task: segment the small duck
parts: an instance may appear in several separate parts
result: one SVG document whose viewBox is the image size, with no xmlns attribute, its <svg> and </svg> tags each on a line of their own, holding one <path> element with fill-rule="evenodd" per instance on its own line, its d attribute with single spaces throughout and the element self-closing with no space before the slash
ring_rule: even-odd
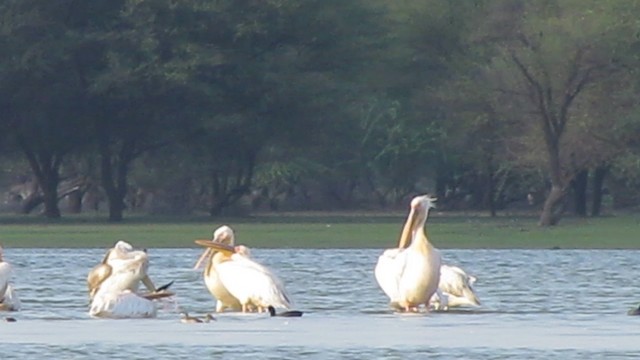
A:
<svg viewBox="0 0 640 360">
<path fill-rule="evenodd" d="M 210 314 L 206 314 L 204 318 L 205 319 L 201 319 L 196 317 L 190 316 L 187 312 L 183 312 L 182 314 L 181 312 L 181 322 L 184 323 L 208 323 L 211 321 L 216 321 L 216 319 Z"/>
<path fill-rule="evenodd" d="M 302 311 L 297 311 L 295 310 L 282 312 L 280 313 L 276 313 L 276 309 L 272 306 L 268 306 L 268 311 L 271 317 L 277 316 L 280 317 L 300 317 L 304 314 L 303 313 Z"/>
<path fill-rule="evenodd" d="M 5 322 L 17 322 L 17 320 L 13 317 L 7 317 L 3 320 L 5 320 Z"/>
</svg>

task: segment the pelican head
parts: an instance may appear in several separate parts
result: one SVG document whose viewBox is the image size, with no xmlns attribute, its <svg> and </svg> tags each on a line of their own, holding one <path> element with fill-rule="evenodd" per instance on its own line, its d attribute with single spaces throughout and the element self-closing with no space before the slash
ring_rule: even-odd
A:
<svg viewBox="0 0 640 360">
<path fill-rule="evenodd" d="M 421 208 L 427 211 L 432 208 L 435 208 L 435 203 L 437 199 L 438 198 L 432 197 L 431 196 L 427 194 L 425 195 L 417 196 L 413 198 L 410 205 L 412 209 L 416 209 Z"/>
<path fill-rule="evenodd" d="M 235 239 L 234 232 L 228 225 L 224 225 L 217 228 L 214 232 L 212 241 L 220 243 L 227 245 L 233 246 Z"/>
<path fill-rule="evenodd" d="M 217 251 L 223 251 L 230 254 L 236 253 L 233 247 L 235 240 L 234 232 L 228 225 L 222 225 L 214 231 L 212 240 L 195 240 L 196 244 L 206 247 L 206 249 L 196 263 L 194 269 L 200 268 L 204 261 L 213 255 Z"/>
<path fill-rule="evenodd" d="M 410 244 L 413 234 L 417 231 L 419 227 L 423 226 L 428 216 L 428 213 L 431 208 L 435 208 L 435 202 L 437 199 L 427 194 L 425 195 L 417 196 L 413 198 L 410 204 L 410 211 L 402 231 L 398 247 L 400 248 L 404 248 Z"/>
</svg>

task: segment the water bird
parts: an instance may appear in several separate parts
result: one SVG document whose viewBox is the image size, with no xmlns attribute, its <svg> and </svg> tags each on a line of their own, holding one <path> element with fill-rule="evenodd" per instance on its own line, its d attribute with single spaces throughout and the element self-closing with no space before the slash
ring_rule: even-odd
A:
<svg viewBox="0 0 640 360">
<path fill-rule="evenodd" d="M 17 319 L 16 319 L 12 317 L 5 317 L 5 322 L 17 322 Z"/>
<path fill-rule="evenodd" d="M 635 315 L 640 315 L 640 305 L 639 307 L 631 309 L 627 312 L 628 315 L 637 316 Z"/>
<path fill-rule="evenodd" d="M 244 246 L 233 246 L 225 244 L 225 242 L 233 244 L 233 231 L 226 225 L 222 230 L 217 229 L 213 240 L 195 240 L 196 244 L 206 247 L 205 251 L 196 264 L 197 268 L 204 260 L 208 261 L 204 272 L 205 282 L 210 292 L 224 305 L 216 307 L 216 311 L 221 311 L 220 308 L 231 307 L 235 310 L 235 300 L 239 304 L 241 312 L 248 312 L 253 309 L 263 313 L 270 304 L 275 307 L 288 309 L 291 303 L 284 286 L 280 279 L 269 269 L 250 258 L 250 253 L 248 248 Z M 215 235 L 219 230 L 221 234 L 225 239 Z"/>
<path fill-rule="evenodd" d="M 104 270 L 99 270 L 97 274 L 92 270 L 88 277 L 88 283 L 92 299 L 89 312 L 92 317 L 113 318 L 141 318 L 156 317 L 157 307 L 153 300 L 175 295 L 167 290 L 158 292 L 147 273 L 149 262 L 147 251 L 134 250 L 130 244 L 120 240 L 112 249 L 108 251 L 100 266 Z M 138 293 L 138 287 L 142 281 L 150 292 L 146 294 Z M 170 283 L 164 287 L 172 285 Z"/>
<path fill-rule="evenodd" d="M 235 242 L 235 236 L 233 231 L 228 225 L 223 225 L 214 230 L 212 240 L 195 240 L 196 244 L 207 247 L 195 264 L 194 269 L 198 269 L 205 263 L 205 268 L 203 274 L 205 285 L 213 297 L 217 300 L 216 305 L 216 312 L 221 312 L 227 309 L 234 311 L 240 311 L 242 307 L 238 299 L 231 295 L 221 281 L 213 263 L 218 261 L 222 258 L 226 258 L 229 256 L 207 246 L 208 243 L 219 243 L 217 244 L 233 247 Z"/>
<path fill-rule="evenodd" d="M 276 309 L 272 306 L 268 306 L 268 311 L 271 317 L 277 316 L 280 317 L 300 317 L 304 314 L 302 313 L 304 312 L 295 310 L 285 311 L 280 313 L 276 313 Z"/>
<path fill-rule="evenodd" d="M 441 257 L 438 250 L 433 246 L 426 236 L 424 228 L 430 209 L 434 207 L 435 198 L 425 195 L 421 195 L 413 198 L 410 204 L 410 211 L 400 236 L 398 247 L 384 251 L 378 260 L 375 270 L 375 276 L 381 288 L 389 298 L 391 306 L 401 311 L 418 311 L 421 305 L 428 306 L 429 300 L 438 288 L 440 279 Z"/>
<path fill-rule="evenodd" d="M 479 306 L 480 302 L 473 288 L 476 278 L 468 274 L 460 267 L 443 264 L 440 270 L 440 279 L 438 289 L 432 298 L 430 303 L 438 310 L 446 310 L 453 307 L 466 306 Z"/>
<path fill-rule="evenodd" d="M 205 319 L 201 319 L 196 317 L 190 316 L 187 312 L 183 312 L 182 314 L 181 312 L 181 322 L 184 323 L 208 323 L 211 321 L 216 321 L 216 319 L 210 314 L 206 314 L 204 318 Z"/>
<path fill-rule="evenodd" d="M 8 262 L 4 261 L 2 245 L 0 248 L 0 311 L 18 311 L 21 307 L 21 303 L 17 294 L 11 283 L 12 267 Z"/>
</svg>

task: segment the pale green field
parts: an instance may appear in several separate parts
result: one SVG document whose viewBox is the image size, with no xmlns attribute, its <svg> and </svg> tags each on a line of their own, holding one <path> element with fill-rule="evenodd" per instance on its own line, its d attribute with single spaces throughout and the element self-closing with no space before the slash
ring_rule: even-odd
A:
<svg viewBox="0 0 640 360">
<path fill-rule="evenodd" d="M 108 224 L 103 218 L 77 217 L 68 216 L 56 222 L 50 222 L 38 217 L 0 216 L 0 243 L 6 247 L 44 247 L 53 248 L 90 247 L 107 248 L 120 239 L 130 241 L 137 247 L 155 248 L 162 247 L 196 247 L 192 240 L 210 238 L 214 229 L 223 224 L 231 225 L 236 232 L 236 242 L 252 247 L 273 248 L 379 248 L 393 247 L 396 243 L 404 220 L 402 213 L 395 216 L 306 214 L 302 215 L 276 215 L 229 219 L 194 218 L 175 220 L 138 216 L 130 217 L 120 224 Z M 640 249 L 640 215 L 625 215 L 585 219 L 565 218 L 558 226 L 550 228 L 538 228 L 536 217 L 504 217 L 462 216 L 437 214 L 430 216 L 427 231 L 430 239 L 437 248 L 617 248 Z"/>
</svg>

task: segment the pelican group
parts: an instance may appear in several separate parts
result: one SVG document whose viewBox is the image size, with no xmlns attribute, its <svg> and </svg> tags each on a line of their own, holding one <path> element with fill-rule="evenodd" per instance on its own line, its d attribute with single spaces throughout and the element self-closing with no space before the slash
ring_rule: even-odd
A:
<svg viewBox="0 0 640 360">
<path fill-rule="evenodd" d="M 380 257 L 375 268 L 375 276 L 384 293 L 389 297 L 391 306 L 399 310 L 408 312 L 413 311 L 418 311 L 422 304 L 427 308 L 431 298 L 438 288 L 440 278 L 441 258 L 438 250 L 431 244 L 426 235 L 424 229 L 430 207 L 434 207 L 434 199 L 427 195 L 414 197 L 410 204 L 410 211 L 400 236 L 398 247 L 384 251 Z"/>
<path fill-rule="evenodd" d="M 3 254 L 3 249 L 0 245 L 0 310 L 5 311 L 18 311 L 21 307 L 21 303 L 16 292 L 11 283 L 12 270 L 11 266 L 8 262 L 4 261 Z"/>
<path fill-rule="evenodd" d="M 87 280 L 91 302 L 89 314 L 94 317 L 115 318 L 142 318 L 155 317 L 157 312 L 156 304 L 153 300 L 159 298 L 173 295 L 169 292 L 158 292 L 147 274 L 149 262 L 146 251 L 136 250 L 127 242 L 119 241 L 113 248 L 109 250 L 103 259 L 102 263 L 92 269 L 88 275 Z M 140 282 L 144 283 L 148 290 L 148 294 L 137 293 Z"/>
<path fill-rule="evenodd" d="M 205 251 L 197 262 L 195 268 L 199 268 L 202 263 L 206 261 L 204 276 L 205 283 L 209 291 L 217 300 L 216 311 L 220 312 L 227 308 L 248 312 L 255 309 L 259 312 L 266 311 L 269 306 L 288 309 L 292 306 L 282 281 L 266 267 L 253 260 L 250 256 L 249 249 L 244 246 L 234 246 L 235 239 L 233 230 L 225 225 L 215 230 L 213 240 L 196 240 L 197 244 L 206 247 Z"/>
</svg>

